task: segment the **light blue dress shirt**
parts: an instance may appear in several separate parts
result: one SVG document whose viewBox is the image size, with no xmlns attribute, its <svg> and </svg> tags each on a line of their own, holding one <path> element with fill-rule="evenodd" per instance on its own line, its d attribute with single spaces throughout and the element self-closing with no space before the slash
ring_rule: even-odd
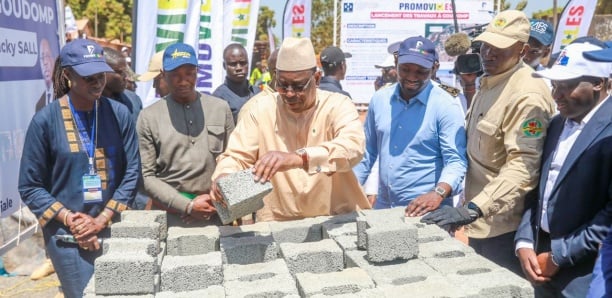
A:
<svg viewBox="0 0 612 298">
<path fill-rule="evenodd" d="M 464 126 L 464 118 L 460 101 L 430 82 L 418 95 L 407 102 L 401 98 L 398 83 L 380 90 L 374 94 L 370 102 L 365 124 L 366 148 L 363 160 L 353 169 L 361 185 L 365 182 L 377 157 L 380 157 L 379 170 L 379 191 L 374 209 L 404 206 L 417 197 L 432 190 L 440 181 L 451 185 L 454 194 L 461 192 L 461 185 L 467 168 L 466 149 L 466 134 Z M 443 204 L 452 204 L 452 197 L 449 196 Z"/>
</svg>

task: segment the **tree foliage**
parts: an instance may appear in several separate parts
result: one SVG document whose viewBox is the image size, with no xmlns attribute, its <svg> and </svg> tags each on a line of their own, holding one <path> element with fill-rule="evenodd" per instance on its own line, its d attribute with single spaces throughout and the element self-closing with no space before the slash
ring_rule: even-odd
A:
<svg viewBox="0 0 612 298">
<path fill-rule="evenodd" d="M 311 39 L 316 53 L 320 53 L 324 48 L 333 44 L 333 28 L 334 16 L 333 14 L 334 10 L 333 5 L 334 1 L 324 0 L 312 0 L 312 8 Z M 340 35 L 340 19 L 338 19 L 337 35 L 338 39 Z M 342 1 L 338 1 L 339 6 Z M 338 13 L 341 11 L 338 8 Z"/>
<path fill-rule="evenodd" d="M 522 0 L 516 4 L 515 8 L 511 8 L 517 10 L 522 11 L 524 10 L 528 3 L 528 1 L 526 0 Z M 508 3 L 504 0 L 501 0 L 500 3 L 500 7 L 501 7 L 500 11 L 502 11 L 510 9 L 510 3 Z M 498 3 L 498 1 L 494 1 L 494 10 L 497 11 Z"/>
<path fill-rule="evenodd" d="M 91 26 L 95 31 L 96 23 L 96 15 L 98 23 L 97 28 L 97 37 L 103 37 L 110 40 L 117 39 L 127 43 L 131 43 L 132 27 L 132 21 L 131 17 L 133 4 L 133 0 L 96 0 L 92 1 L 86 0 L 66 0 L 66 4 L 70 5 L 76 19 L 87 18 L 90 22 Z"/>
<path fill-rule="evenodd" d="M 272 28 L 276 27 L 276 20 L 274 19 L 275 11 L 270 9 L 268 6 L 260 6 L 257 24 L 256 39 L 268 41 L 268 28 Z M 274 35 L 275 44 L 278 44 L 278 38 Z"/>
</svg>

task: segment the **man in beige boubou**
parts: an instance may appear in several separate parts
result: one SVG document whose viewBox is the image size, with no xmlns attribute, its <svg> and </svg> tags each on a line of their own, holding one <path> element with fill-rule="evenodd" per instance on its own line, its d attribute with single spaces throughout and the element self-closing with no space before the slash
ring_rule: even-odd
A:
<svg viewBox="0 0 612 298">
<path fill-rule="evenodd" d="M 443 226 L 457 227 L 466 224 L 466 233 L 469 238 L 469 244 L 478 253 L 498 264 L 518 274 L 522 274 L 519 262 L 514 253 L 514 237 L 524 210 L 525 195 L 536 187 L 539 176 L 541 154 L 549 121 L 554 109 L 550 90 L 542 79 L 532 78 L 533 69 L 523 62 L 522 58 L 529 49 L 530 23 L 523 12 L 508 9 L 497 15 L 475 41 L 482 41 L 481 52 L 484 74 L 467 117 L 467 141 L 468 164 L 465 187 L 466 202 L 464 207 L 439 209 L 424 217 L 422 221 Z"/>
<path fill-rule="evenodd" d="M 339 94 L 316 89 L 322 76 L 317 70 L 314 51 L 311 41 L 306 38 L 286 38 L 280 49 L 276 66 L 276 93 L 263 92 L 252 98 L 249 104 L 244 106 L 235 130 L 230 137 L 227 149 L 218 159 L 217 165 L 212 180 L 237 171 L 252 168 L 256 181 L 270 181 L 275 189 L 264 198 L 264 207 L 257 212 L 257 221 L 290 220 L 316 216 L 346 213 L 358 209 L 371 208 L 351 168 L 360 161 L 364 152 L 364 132 L 355 107 L 348 97 Z M 221 193 L 213 182 L 213 193 L 216 200 L 222 200 Z"/>
</svg>

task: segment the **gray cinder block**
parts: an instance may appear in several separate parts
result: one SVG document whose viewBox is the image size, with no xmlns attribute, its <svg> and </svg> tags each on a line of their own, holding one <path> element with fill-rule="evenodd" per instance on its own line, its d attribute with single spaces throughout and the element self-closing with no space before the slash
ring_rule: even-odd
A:
<svg viewBox="0 0 612 298">
<path fill-rule="evenodd" d="M 453 238 L 448 238 L 440 241 L 421 243 L 418 244 L 419 248 L 419 258 L 423 259 L 428 258 L 449 258 L 464 257 L 471 254 L 475 254 L 475 252 L 472 248 Z"/>
<path fill-rule="evenodd" d="M 167 216 L 166 211 L 158 210 L 126 210 L 121 213 L 121 221 L 123 222 L 127 221 L 136 222 L 156 222 L 160 224 L 160 239 L 165 240 L 167 236 Z"/>
<path fill-rule="evenodd" d="M 317 274 L 308 272 L 300 273 L 295 274 L 299 291 L 302 297 L 310 297 L 319 294 L 319 295 L 332 296 L 346 294 L 352 294 L 357 293 L 364 289 L 370 289 L 375 287 L 374 283 L 365 271 L 359 268 L 350 268 L 337 272 L 321 273 Z"/>
<path fill-rule="evenodd" d="M 204 289 L 214 285 L 221 285 L 223 281 L 223 274 L 221 256 L 221 252 L 212 252 L 210 253 L 201 255 L 179 256 L 166 256 L 162 264 L 161 271 L 161 284 L 160 291 L 167 291 L 178 292 L 187 291 L 192 291 Z"/>
<path fill-rule="evenodd" d="M 270 182 L 263 183 L 255 182 L 250 169 L 245 170 L 230 174 L 217 180 L 217 184 L 227 205 L 225 206 L 215 201 L 212 201 L 223 224 L 227 224 L 238 218 L 252 213 L 264 207 L 263 199 L 267 194 L 271 192 L 273 188 Z"/>
<path fill-rule="evenodd" d="M 147 222 L 125 221 L 113 223 L 110 228 L 112 238 L 136 238 L 153 239 L 159 241 L 162 235 L 161 232 L 162 227 L 160 223 L 156 222 Z"/>
<path fill-rule="evenodd" d="M 217 285 L 213 285 L 205 289 L 192 291 L 178 292 L 166 291 L 157 293 L 155 296 L 157 298 L 174 298 L 178 297 L 183 298 L 200 298 L 204 297 L 217 298 L 225 298 L 225 290 L 223 286 Z"/>
<path fill-rule="evenodd" d="M 388 284 L 378 285 L 376 289 L 380 289 L 383 293 L 382 297 L 406 297 L 435 298 L 439 297 L 458 298 L 481 297 L 477 295 L 470 295 L 461 291 L 455 286 L 449 283 L 444 277 L 437 275 L 433 276 L 430 276 L 423 280 L 416 281 L 412 283 L 398 285 Z M 481 282 L 485 283 L 483 279 Z"/>
<path fill-rule="evenodd" d="M 346 251 L 357 250 L 357 236 L 355 235 L 344 235 L 342 236 L 336 236 L 332 238 L 340 247 L 343 251 Z"/>
<path fill-rule="evenodd" d="M 275 276 L 282 276 L 284 275 L 291 276 L 286 263 L 283 259 L 277 259 L 270 261 L 243 265 L 239 264 L 228 264 L 223 266 L 224 274 L 224 282 L 235 281 L 251 281 L 271 278 Z"/>
<path fill-rule="evenodd" d="M 124 238 L 116 238 L 112 237 L 103 241 L 103 254 L 112 253 L 145 253 L 150 256 L 155 257 L 160 253 L 160 241 L 153 239 L 146 239 Z"/>
<path fill-rule="evenodd" d="M 278 243 L 290 242 L 294 243 L 298 243 L 320 241 L 322 238 L 322 231 L 320 222 L 315 218 L 308 218 L 299 220 L 276 222 L 270 222 L 269 224 L 274 240 Z"/>
<path fill-rule="evenodd" d="M 167 245 L 167 254 L 179 256 L 196 255 L 204 254 L 219 250 L 219 230 L 217 226 L 209 226 L 205 227 L 195 227 L 191 228 L 175 227 L 170 227 L 168 232 Z"/>
<path fill-rule="evenodd" d="M 333 239 L 325 239 L 318 242 L 300 243 L 281 243 L 280 246 L 281 253 L 287 264 L 290 272 L 293 274 L 305 272 L 320 273 L 339 271 L 343 269 L 344 265 L 343 252 Z"/>
<path fill-rule="evenodd" d="M 220 247 L 224 264 L 248 264 L 271 261 L 278 258 L 279 252 L 278 246 L 276 242 L 274 242 L 272 235 L 268 234 L 269 235 L 260 235 L 237 237 L 222 237 L 220 240 Z"/>
<path fill-rule="evenodd" d="M 112 253 L 101 256 L 95 260 L 95 290 L 97 295 L 116 295 L 139 294 L 153 294 L 155 291 L 155 277 L 157 273 L 157 269 L 156 258 L 143 253 L 138 254 Z"/>
<path fill-rule="evenodd" d="M 360 216 L 356 218 L 357 238 L 357 245 L 358 249 L 362 249 L 363 250 L 367 249 L 367 243 L 366 230 L 369 226 L 368 225 L 367 218 L 364 216 Z"/>
<path fill-rule="evenodd" d="M 521 298 L 534 297 L 534 292 L 533 288 L 529 282 L 506 269 L 500 268 L 494 271 L 474 274 L 459 274 L 446 276 L 447 281 L 454 286 L 460 292 L 473 297 L 488 297 L 492 298 L 505 297 L 514 297 Z"/>
<path fill-rule="evenodd" d="M 367 257 L 372 262 L 383 262 L 392 261 L 398 259 L 408 260 L 418 257 L 419 249 L 417 242 L 417 230 L 414 226 L 411 228 L 407 225 L 395 226 L 389 226 L 385 227 L 381 226 L 377 226 L 366 230 L 366 235 Z"/>
<path fill-rule="evenodd" d="M 477 254 L 469 254 L 463 257 L 445 258 L 422 258 L 423 262 L 427 263 L 431 267 L 442 275 L 452 275 L 450 274 L 465 275 L 478 274 L 483 273 L 492 272 L 500 268 L 498 265 Z"/>
<path fill-rule="evenodd" d="M 271 235 L 271 231 L 269 226 L 269 222 L 259 222 L 250 225 L 236 226 L 218 226 L 221 239 L 222 237 L 246 237 L 260 235 Z"/>
<path fill-rule="evenodd" d="M 346 263 L 347 268 L 358 267 L 366 271 L 373 280 L 377 286 L 386 285 L 397 285 L 412 284 L 416 282 L 422 281 L 432 276 L 441 276 L 438 273 L 420 259 L 404 260 L 399 260 L 382 263 L 370 263 L 367 259 L 365 251 L 345 251 Z"/>
<path fill-rule="evenodd" d="M 244 265 L 238 265 L 234 264 L 228 265 L 224 265 L 224 283 L 227 297 L 299 297 L 296 285 L 283 259 L 277 259 L 269 262 Z"/>
</svg>

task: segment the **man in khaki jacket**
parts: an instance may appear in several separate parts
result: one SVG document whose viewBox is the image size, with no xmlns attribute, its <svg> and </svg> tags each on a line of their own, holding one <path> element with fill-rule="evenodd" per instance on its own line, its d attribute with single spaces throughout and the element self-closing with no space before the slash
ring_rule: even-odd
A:
<svg viewBox="0 0 612 298">
<path fill-rule="evenodd" d="M 543 80 L 531 77 L 533 70 L 521 60 L 529 48 L 530 22 L 523 12 L 508 10 L 498 14 L 483 33 L 474 40 L 483 42 L 481 47 L 484 75 L 481 80 L 480 90 L 476 93 L 471 109 L 467 115 L 468 157 L 465 191 L 466 202 L 464 207 L 439 209 L 424 217 L 422 221 L 448 227 L 456 227 L 467 224 L 466 233 L 469 238 L 469 244 L 477 253 L 518 274 L 522 274 L 519 262 L 514 253 L 513 239 L 524 210 L 525 195 L 536 187 L 538 181 L 540 160 L 547 127 L 554 108 L 550 91 Z"/>
</svg>

